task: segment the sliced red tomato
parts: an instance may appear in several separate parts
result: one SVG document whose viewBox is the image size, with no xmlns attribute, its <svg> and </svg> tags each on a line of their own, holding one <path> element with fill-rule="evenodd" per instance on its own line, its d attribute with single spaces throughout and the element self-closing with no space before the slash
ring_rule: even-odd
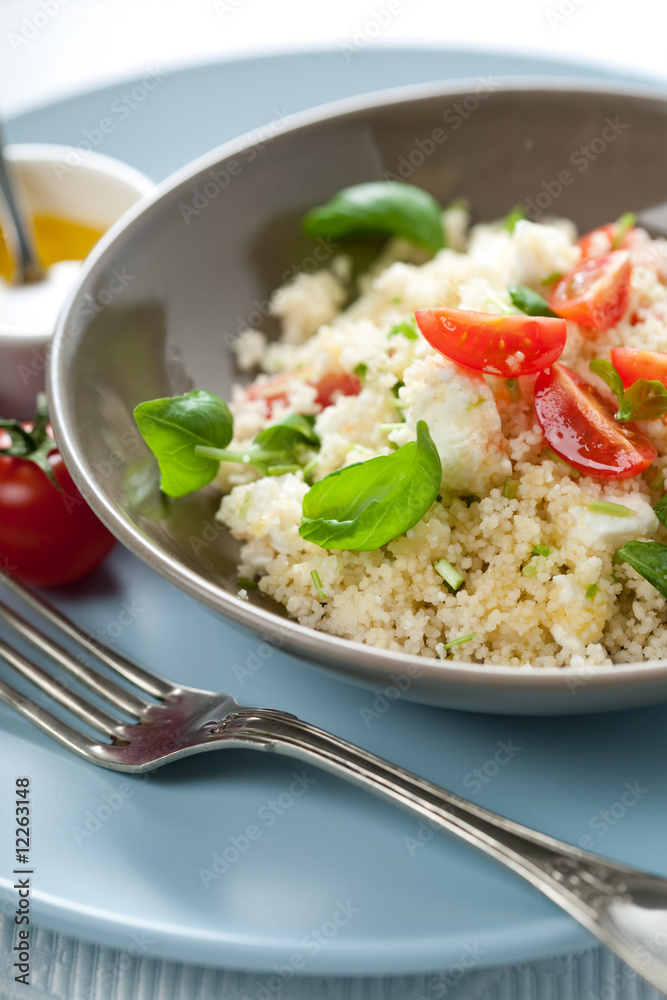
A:
<svg viewBox="0 0 667 1000">
<path fill-rule="evenodd" d="M 531 317 L 523 315 L 502 315 L 448 308 L 435 308 L 414 313 L 417 323 L 426 340 L 440 353 L 452 360 L 481 372 L 509 377 L 532 374 L 548 366 L 560 356 L 566 341 L 566 325 L 563 319 L 548 317 Z"/>
<path fill-rule="evenodd" d="M 653 445 L 629 423 L 621 424 L 614 419 L 614 410 L 594 388 L 563 364 L 557 363 L 538 375 L 535 385 L 535 411 L 546 440 L 553 451 L 580 472 L 603 479 L 623 479 L 637 475 L 645 470 L 658 455 Z"/>
<path fill-rule="evenodd" d="M 636 381 L 640 379 L 661 381 L 667 388 L 667 353 L 645 351 L 637 349 L 623 348 L 612 348 L 610 354 L 612 363 L 618 372 L 623 382 L 624 388 L 628 388 Z"/>
<path fill-rule="evenodd" d="M 583 235 L 577 242 L 582 252 L 582 260 L 594 257 L 598 258 L 609 253 L 613 250 L 629 248 L 633 243 L 636 227 L 632 226 L 627 228 L 619 244 L 618 239 L 620 234 L 621 224 L 620 220 L 599 227 Z"/>
<path fill-rule="evenodd" d="M 326 374 L 320 379 L 312 383 L 317 390 L 316 403 L 323 408 L 330 406 L 339 395 L 350 396 L 358 395 L 362 388 L 362 383 L 356 375 L 343 372 L 331 372 Z"/>
<path fill-rule="evenodd" d="M 626 311 L 630 293 L 631 265 L 629 253 L 624 250 L 616 250 L 604 256 L 586 261 L 564 275 L 550 291 L 548 301 L 553 311 L 564 318 L 580 324 L 584 329 L 597 332 L 606 330 L 618 323 Z"/>
<path fill-rule="evenodd" d="M 315 402 L 323 409 L 331 405 L 339 395 L 359 395 L 363 384 L 356 375 L 344 372 L 329 372 L 317 381 L 310 381 L 303 372 L 304 381 L 313 386 L 317 391 Z M 261 383 L 251 384 L 244 389 L 247 400 L 264 400 L 267 418 L 272 416 L 274 408 L 279 405 L 286 406 L 288 402 L 288 397 L 286 391 L 286 383 L 292 380 L 295 376 L 294 371 L 278 375 Z"/>
</svg>

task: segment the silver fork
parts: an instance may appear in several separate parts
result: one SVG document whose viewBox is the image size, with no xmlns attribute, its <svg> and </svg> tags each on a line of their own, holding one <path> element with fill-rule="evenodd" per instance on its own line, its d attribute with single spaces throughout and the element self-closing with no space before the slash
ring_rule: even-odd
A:
<svg viewBox="0 0 667 1000">
<path fill-rule="evenodd" d="M 128 681 L 156 701 L 146 700 L 84 663 L 0 602 L 0 619 L 110 706 L 108 711 L 98 707 L 0 640 L 0 658 L 103 737 L 95 740 L 69 725 L 0 679 L 0 697 L 63 746 L 90 762 L 111 769 L 135 773 L 148 771 L 190 754 L 218 749 L 243 747 L 280 753 L 308 761 L 403 806 L 431 824 L 456 834 L 516 872 L 569 913 L 656 988 L 667 991 L 667 880 L 599 857 L 542 834 L 486 810 L 332 734 L 279 710 L 240 707 L 232 696 L 177 685 L 151 673 L 102 644 L 17 582 L 3 577 L 6 586 L 69 639 L 112 669 L 120 681 Z M 134 720 L 129 724 L 116 717 L 120 711 Z"/>
</svg>

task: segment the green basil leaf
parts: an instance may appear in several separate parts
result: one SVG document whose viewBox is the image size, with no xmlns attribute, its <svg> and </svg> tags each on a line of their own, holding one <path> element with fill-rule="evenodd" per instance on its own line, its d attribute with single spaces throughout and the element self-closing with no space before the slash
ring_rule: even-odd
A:
<svg viewBox="0 0 667 1000">
<path fill-rule="evenodd" d="M 431 195 L 419 188 L 412 185 L 390 181 L 359 184 L 342 190 L 324 205 L 311 210 L 304 218 L 303 227 L 308 236 L 343 240 L 382 235 L 401 236 L 427 248 L 434 253 L 444 246 L 444 237 L 441 207 Z"/>
<path fill-rule="evenodd" d="M 388 333 L 388 339 L 398 335 L 401 335 L 408 339 L 413 341 L 419 339 L 419 334 L 414 319 L 412 320 L 399 323 L 392 326 Z"/>
<path fill-rule="evenodd" d="M 219 461 L 196 454 L 195 447 L 200 444 L 224 449 L 233 436 L 233 418 L 226 404 L 220 397 L 203 390 L 195 390 L 182 395 L 143 402 L 134 409 L 134 416 L 142 436 L 158 461 L 161 474 L 160 488 L 170 497 L 182 496 L 206 485 L 217 475 Z"/>
<path fill-rule="evenodd" d="M 534 316 L 557 317 L 557 315 L 549 306 L 546 300 L 536 292 L 527 286 L 521 285 L 513 285 L 508 290 L 513 305 L 529 316 Z"/>
<path fill-rule="evenodd" d="M 655 506 L 654 511 L 659 521 L 665 526 L 667 526 L 667 494 L 665 494 Z"/>
<path fill-rule="evenodd" d="M 616 396 L 620 405 L 622 404 L 624 396 L 624 388 L 622 380 L 616 369 L 611 362 L 600 358 L 595 358 L 589 364 L 590 369 L 605 382 Z"/>
<path fill-rule="evenodd" d="M 633 540 L 628 542 L 615 554 L 618 560 L 627 562 L 666 598 L 667 596 L 667 545 L 657 542 L 646 542 Z"/>
<path fill-rule="evenodd" d="M 196 455 L 219 462 L 226 461 L 249 464 L 264 474 L 273 476 L 296 471 L 304 466 L 310 459 L 313 448 L 319 448 L 320 442 L 314 431 L 315 417 L 292 414 L 282 421 L 271 426 L 258 433 L 250 447 L 243 451 L 236 451 L 201 445 L 195 447 Z"/>
<path fill-rule="evenodd" d="M 377 549 L 415 525 L 426 513 L 438 495 L 442 473 L 440 458 L 424 421 L 417 423 L 417 439 L 404 445 L 391 455 L 379 457 L 338 470 L 315 483 L 303 499 L 303 518 L 299 531 L 302 537 L 325 548 L 364 551 Z"/>
<path fill-rule="evenodd" d="M 647 420 L 661 417 L 667 413 L 667 388 L 658 380 L 650 380 L 638 379 L 626 390 L 616 415 L 618 421 L 640 420 Z"/>
</svg>

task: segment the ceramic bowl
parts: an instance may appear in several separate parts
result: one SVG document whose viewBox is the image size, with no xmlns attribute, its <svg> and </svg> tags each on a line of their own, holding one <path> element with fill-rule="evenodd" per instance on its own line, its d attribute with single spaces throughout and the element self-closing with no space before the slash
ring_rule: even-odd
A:
<svg viewBox="0 0 667 1000">
<path fill-rule="evenodd" d="M 16 144 L 6 147 L 5 154 L 17 173 L 29 207 L 33 214 L 71 221 L 104 233 L 130 208 L 154 190 L 155 184 L 139 171 L 111 157 L 70 147 L 45 144 Z M 47 349 L 54 329 L 24 320 L 20 302 L 15 312 L 20 319 L 10 322 L 0 306 L 0 414 L 28 420 L 34 413 L 35 395 L 43 388 Z"/>
<path fill-rule="evenodd" d="M 236 572 L 238 545 L 213 518 L 220 498 L 212 488 L 166 505 L 159 496 L 155 463 L 137 433 L 131 410 L 140 401 L 203 387 L 227 397 L 238 376 L 229 346 L 248 322 L 274 333 L 266 313 L 269 294 L 293 268 L 315 266 L 316 247 L 300 235 L 299 219 L 345 185 L 395 176 L 427 189 L 443 204 L 456 196 L 468 197 L 478 220 L 497 218 L 521 202 L 530 217 L 553 213 L 574 219 L 582 231 L 629 211 L 646 212 L 666 201 L 667 186 L 661 164 L 667 161 L 667 98 L 651 92 L 594 88 L 575 81 L 549 85 L 525 80 L 512 86 L 481 83 L 411 88 L 338 104 L 293 119 L 289 127 L 257 146 L 242 137 L 192 164 L 161 186 L 152 200 L 112 229 L 91 256 L 57 329 L 50 369 L 50 398 L 58 441 L 79 487 L 117 537 L 156 571 L 221 614 L 343 678 L 416 701 L 483 712 L 563 714 L 626 708 L 667 699 L 667 662 L 654 662 L 599 668 L 534 669 L 434 661 L 357 644 L 300 626 L 261 597 L 249 602 L 237 597 Z"/>
</svg>

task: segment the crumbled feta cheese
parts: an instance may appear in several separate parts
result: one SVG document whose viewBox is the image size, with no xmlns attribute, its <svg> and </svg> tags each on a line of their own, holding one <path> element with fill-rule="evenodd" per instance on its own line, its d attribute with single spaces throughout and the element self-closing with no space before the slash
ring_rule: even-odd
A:
<svg viewBox="0 0 667 1000">
<path fill-rule="evenodd" d="M 399 397 L 409 405 L 405 415 L 405 426 L 390 433 L 388 438 L 399 446 L 416 438 L 416 424 L 420 419 L 426 422 L 441 459 L 443 487 L 456 491 L 483 494 L 511 473 L 511 464 L 504 451 L 505 444 L 498 412 L 492 393 L 482 377 L 438 355 L 431 355 L 415 362 L 404 371 L 404 385 L 399 392 Z"/>
<path fill-rule="evenodd" d="M 604 499 L 608 502 L 617 503 L 636 511 L 635 515 L 617 516 L 591 511 L 587 507 L 579 506 L 574 507 L 571 512 L 575 519 L 575 524 L 570 530 L 569 535 L 589 547 L 599 542 L 614 548 L 621 548 L 628 540 L 653 536 L 659 525 L 658 520 L 649 502 L 639 495 L 620 495 L 616 498 L 606 491 Z"/>
</svg>

